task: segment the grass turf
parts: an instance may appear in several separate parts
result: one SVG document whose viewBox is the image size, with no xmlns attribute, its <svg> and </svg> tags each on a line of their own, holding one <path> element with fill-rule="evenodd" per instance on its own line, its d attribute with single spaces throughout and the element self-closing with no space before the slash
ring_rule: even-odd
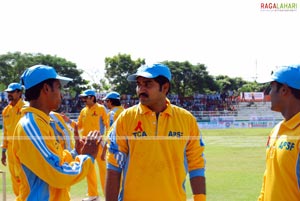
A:
<svg viewBox="0 0 300 201">
<path fill-rule="evenodd" d="M 206 145 L 205 149 L 206 167 L 207 199 L 209 201 L 250 201 L 257 200 L 261 187 L 262 179 L 265 166 L 265 145 L 270 128 L 252 128 L 250 129 L 207 129 L 201 130 Z M 81 182 L 76 184 L 71 187 L 71 192 L 72 200 L 79 200 L 84 197 L 87 189 L 86 180 L 82 180 Z M 6 171 L 7 175 L 7 182 L 6 186 L 8 198 L 12 198 L 13 196 L 11 185 L 10 176 L 7 168 L 0 164 L 0 169 Z M 189 180 L 187 178 L 186 188 L 188 196 L 190 199 L 192 196 Z M 0 187 L 0 191 L 2 194 L 2 185 Z M 2 183 L 2 177 L 0 177 L 0 182 Z M 99 183 L 99 192 L 100 190 L 100 181 Z"/>
</svg>

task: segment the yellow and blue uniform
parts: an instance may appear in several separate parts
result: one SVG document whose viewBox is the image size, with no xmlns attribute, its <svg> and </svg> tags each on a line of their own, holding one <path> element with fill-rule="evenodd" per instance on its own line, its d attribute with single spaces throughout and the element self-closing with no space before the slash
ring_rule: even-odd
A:
<svg viewBox="0 0 300 201">
<path fill-rule="evenodd" d="M 120 114 L 124 109 L 122 106 L 114 106 L 113 108 L 109 110 L 108 115 L 109 119 L 108 117 L 109 122 L 109 126 L 113 126 L 112 125 L 118 117 Z"/>
<path fill-rule="evenodd" d="M 20 182 L 20 192 L 16 200 L 19 201 L 31 200 L 64 201 L 69 201 L 70 199 L 69 190 L 70 186 L 85 178 L 87 174 L 94 165 L 94 160 L 91 156 L 85 155 L 78 155 L 74 161 L 70 162 L 71 154 L 67 150 L 63 150 L 60 144 L 56 139 L 54 132 L 50 124 L 50 117 L 42 111 L 29 106 L 23 110 L 24 115 L 17 124 L 14 134 L 14 139 L 12 144 L 14 165 L 14 171 Z"/>
<path fill-rule="evenodd" d="M 13 106 L 10 104 L 5 107 L 2 112 L 3 122 L 3 141 L 2 148 L 4 152 L 6 150 L 9 169 L 11 176 L 12 185 L 14 194 L 17 196 L 19 194 L 18 179 L 15 177 L 13 169 L 14 165 L 14 161 L 12 159 L 12 139 L 14 131 L 15 128 L 17 123 L 21 117 L 21 111 L 25 103 L 22 99 L 19 99 L 15 106 Z"/>
<path fill-rule="evenodd" d="M 287 121 L 284 120 L 276 125 L 271 132 L 267 143 L 266 156 L 266 169 L 264 175 L 262 188 L 261 193 L 258 199 L 260 201 L 282 201 L 284 200 L 295 201 L 300 199 L 300 130 L 300 126 L 299 121 L 300 117 L 300 113 L 298 113 L 289 120 Z"/>
<path fill-rule="evenodd" d="M 54 121 L 54 131 L 63 149 L 67 149 L 68 151 L 72 151 L 74 148 L 73 135 L 71 131 L 66 124 L 64 120 L 60 114 L 56 112 L 50 112 L 50 118 L 52 119 L 50 122 L 50 126 Z"/>
<path fill-rule="evenodd" d="M 107 168 L 123 173 L 122 178 L 121 190 L 119 196 L 119 200 L 129 201 L 134 200 L 152 201 L 153 200 L 159 201 L 186 200 L 185 184 L 187 172 L 191 178 L 198 176 L 205 176 L 204 145 L 196 120 L 190 112 L 171 104 L 167 99 L 167 108 L 156 117 L 156 113 L 141 104 L 136 105 L 123 111 L 111 128 L 109 135 L 107 164 Z"/>
<path fill-rule="evenodd" d="M 108 127 L 108 119 L 106 111 L 104 106 L 97 103 L 96 103 L 91 107 L 86 106 L 86 107 L 82 109 L 79 115 L 77 124 L 81 135 L 83 136 L 87 136 L 87 134 L 91 131 L 96 130 L 100 131 L 101 135 L 105 134 L 106 130 Z M 95 168 L 92 168 L 88 174 L 87 176 L 88 190 L 88 196 L 98 196 L 98 191 L 97 178 Z M 101 184 L 102 190 L 104 193 L 104 188 L 106 176 L 106 165 L 105 161 L 102 161 L 100 155 L 103 151 L 103 147 L 99 145 L 98 157 L 97 155 L 96 160 L 98 165 Z M 75 123 L 76 122 L 72 122 L 71 125 L 74 129 Z"/>
</svg>

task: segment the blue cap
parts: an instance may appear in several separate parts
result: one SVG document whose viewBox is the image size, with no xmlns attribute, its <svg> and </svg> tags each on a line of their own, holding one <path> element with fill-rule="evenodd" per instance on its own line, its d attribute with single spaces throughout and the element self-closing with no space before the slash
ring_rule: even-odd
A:
<svg viewBox="0 0 300 201">
<path fill-rule="evenodd" d="M 107 94 L 102 100 L 112 99 L 116 99 L 120 100 L 120 94 L 116 92 L 111 92 Z"/>
<path fill-rule="evenodd" d="M 4 90 L 7 92 L 11 92 L 17 90 L 21 90 L 19 91 L 23 90 L 23 86 L 19 83 L 12 83 L 8 85 L 7 89 Z"/>
<path fill-rule="evenodd" d="M 92 96 L 96 96 L 96 94 L 95 90 L 91 89 L 87 89 L 89 90 L 82 91 L 84 92 L 80 94 L 79 97 Z"/>
<path fill-rule="evenodd" d="M 26 90 L 48 79 L 58 79 L 60 82 L 62 86 L 66 85 L 68 82 L 73 80 L 73 79 L 65 77 L 58 75 L 54 68 L 49 66 L 43 65 L 37 65 L 27 68 L 21 76 L 21 81 L 25 87 Z"/>
<path fill-rule="evenodd" d="M 287 66 L 279 67 L 278 69 L 274 70 L 271 76 L 271 81 L 276 81 L 282 84 L 284 84 L 288 85 L 288 86 L 296 89 L 300 89 L 300 65 L 290 65 L 292 66 Z"/>
<path fill-rule="evenodd" d="M 156 63 L 156 64 L 147 65 L 143 65 L 140 67 L 138 69 L 136 73 L 129 76 L 128 76 L 127 80 L 130 81 L 136 81 L 136 79 L 139 75 L 140 76 L 147 78 L 155 78 L 159 76 L 163 76 L 167 78 L 170 82 L 171 78 L 171 73 L 169 67 L 163 64 Z"/>
</svg>

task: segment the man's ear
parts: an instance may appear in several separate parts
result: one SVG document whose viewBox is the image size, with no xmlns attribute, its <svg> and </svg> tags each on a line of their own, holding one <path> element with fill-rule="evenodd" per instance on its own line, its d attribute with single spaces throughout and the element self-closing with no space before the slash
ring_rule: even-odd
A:
<svg viewBox="0 0 300 201">
<path fill-rule="evenodd" d="M 167 93 L 170 87 L 170 83 L 166 82 L 168 83 L 163 84 L 162 87 L 163 91 Z"/>
<path fill-rule="evenodd" d="M 289 87 L 285 84 L 281 87 L 281 89 L 282 93 L 286 94 L 286 93 L 291 91 Z"/>
<path fill-rule="evenodd" d="M 46 93 L 50 90 L 49 88 L 50 86 L 48 84 L 44 83 L 42 90 L 43 91 Z"/>
</svg>

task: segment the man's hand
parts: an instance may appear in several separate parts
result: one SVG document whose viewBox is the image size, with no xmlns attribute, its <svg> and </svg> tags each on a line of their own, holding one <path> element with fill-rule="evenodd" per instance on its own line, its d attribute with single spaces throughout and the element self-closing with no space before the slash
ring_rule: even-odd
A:
<svg viewBox="0 0 300 201">
<path fill-rule="evenodd" d="M 86 138 L 85 142 L 81 150 L 81 154 L 87 154 L 93 157 L 94 158 L 96 158 L 98 153 L 98 149 L 102 139 L 102 136 L 101 136 L 99 131 L 95 130 L 96 131 L 90 131 Z"/>
<path fill-rule="evenodd" d="M 85 138 L 80 138 L 78 131 L 78 128 L 77 123 L 74 128 L 74 135 L 75 145 L 75 149 L 78 154 L 81 154 L 81 150 L 84 145 L 85 141 Z"/>
<path fill-rule="evenodd" d="M 63 118 L 65 122 L 70 122 L 70 119 L 65 113 L 61 112 L 60 114 L 62 118 Z"/>
<path fill-rule="evenodd" d="M 2 152 L 2 156 L 1 161 L 4 166 L 6 166 L 6 152 Z"/>
</svg>

